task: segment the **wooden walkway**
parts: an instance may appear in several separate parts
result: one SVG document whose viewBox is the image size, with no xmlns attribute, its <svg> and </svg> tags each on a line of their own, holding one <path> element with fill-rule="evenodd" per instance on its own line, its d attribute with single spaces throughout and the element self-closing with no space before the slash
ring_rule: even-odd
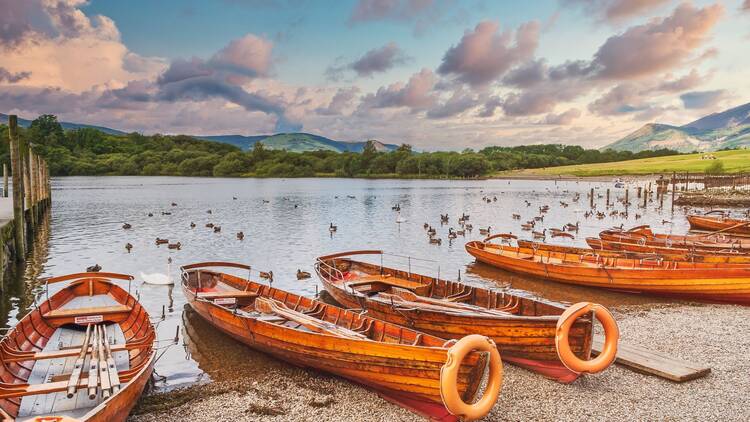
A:
<svg viewBox="0 0 750 422">
<path fill-rule="evenodd" d="M 658 376 L 676 382 L 684 382 L 705 376 L 709 374 L 711 370 L 709 367 L 700 364 L 683 361 L 661 353 L 652 351 L 638 346 L 628 345 L 620 342 L 618 348 L 616 363 L 621 364 L 639 372 Z M 592 353 L 598 355 L 602 350 L 604 339 L 602 335 L 595 335 L 593 342 Z"/>
</svg>

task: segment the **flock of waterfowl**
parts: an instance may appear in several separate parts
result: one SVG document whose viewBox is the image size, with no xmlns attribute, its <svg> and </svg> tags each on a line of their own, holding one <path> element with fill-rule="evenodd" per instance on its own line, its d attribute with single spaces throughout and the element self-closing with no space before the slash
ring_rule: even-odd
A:
<svg viewBox="0 0 750 422">
<path fill-rule="evenodd" d="M 439 420 L 474 420 L 484 417 L 496 403 L 503 380 L 502 362 L 517 365 L 563 383 L 607 369 L 616 359 L 619 337 L 617 323 L 605 307 L 588 301 L 569 305 L 498 287 L 481 287 L 417 273 L 410 268 L 385 267 L 383 258 L 390 255 L 380 250 L 357 250 L 319 256 L 313 266 L 325 290 L 339 306 L 272 287 L 273 271 L 259 271 L 250 265 L 230 262 L 202 262 L 181 266 L 181 288 L 191 307 L 217 329 L 254 348 L 288 362 L 332 373 L 373 390 L 383 397 L 428 418 Z M 154 369 L 156 335 L 148 314 L 129 289 L 133 276 L 103 272 L 97 264 L 80 273 L 45 279 L 45 284 L 68 283 L 25 316 L 0 342 L 0 415 L 4 420 L 124 422 Z M 646 226 L 603 230 L 598 238 L 586 238 L 589 248 L 543 243 L 549 237 L 575 238 L 581 229 L 579 220 L 556 227 L 541 227 L 551 206 L 544 205 L 519 228 L 530 231 L 533 240 L 524 240 L 511 233 L 499 233 L 489 225 L 478 230 L 486 238 L 465 243 L 466 251 L 481 263 L 546 280 L 625 291 L 713 301 L 750 304 L 750 238 L 750 221 L 717 212 L 688 216 L 691 228 L 704 232 L 684 235 L 658 234 Z M 449 243 L 473 231 L 470 215 L 463 213 L 457 217 L 458 228 L 447 227 Z M 595 358 L 592 353 L 594 319 L 604 326 L 603 347 Z M 436 228 L 426 222 L 422 225 L 431 244 L 442 244 Z M 170 268 L 165 279 L 146 274 L 140 277 L 155 284 L 171 284 Z M 181 243 L 158 237 L 155 243 L 179 251 Z M 400 204 L 395 204 L 396 224 L 405 223 Z M 297 269 L 297 280 L 309 279 L 312 273 Z M 440 213 L 440 225 L 450 225 L 451 217 Z M 222 227 L 208 222 L 205 227 L 219 234 Z M 498 197 L 484 195 L 481 201 L 494 204 Z M 331 221 L 327 227 L 332 236 L 339 228 Z M 513 213 L 510 220 L 521 222 L 521 212 Z M 575 194 L 570 202 L 579 202 L 580 194 Z M 238 231 L 235 238 L 242 240 L 245 233 Z M 610 217 L 629 218 L 619 212 Z M 380 264 L 359 258 L 368 256 Z"/>
</svg>

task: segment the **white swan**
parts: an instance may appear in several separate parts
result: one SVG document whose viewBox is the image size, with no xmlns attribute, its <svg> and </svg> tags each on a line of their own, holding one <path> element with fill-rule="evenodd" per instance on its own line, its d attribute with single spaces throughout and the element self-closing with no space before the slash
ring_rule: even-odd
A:
<svg viewBox="0 0 750 422">
<path fill-rule="evenodd" d="M 401 223 L 405 223 L 407 220 L 401 216 L 400 211 L 399 211 L 397 215 L 396 222 L 396 223 L 400 224 Z"/>
<path fill-rule="evenodd" d="M 146 274 L 140 271 L 140 275 L 144 283 L 158 285 L 173 285 L 174 283 L 171 277 L 171 265 L 172 261 L 171 256 L 168 260 L 167 270 L 167 274 L 156 273 Z"/>
</svg>

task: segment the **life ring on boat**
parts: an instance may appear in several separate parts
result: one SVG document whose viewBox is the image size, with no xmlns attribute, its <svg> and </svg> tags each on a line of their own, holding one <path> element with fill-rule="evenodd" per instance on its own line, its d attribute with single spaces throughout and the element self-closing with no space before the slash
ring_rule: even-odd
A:
<svg viewBox="0 0 750 422">
<path fill-rule="evenodd" d="M 446 408 L 451 414 L 468 421 L 479 419 L 487 415 L 495 404 L 501 388 L 503 377 L 503 369 L 500 355 L 493 340 L 484 336 L 473 334 L 464 337 L 454 344 L 448 349 L 446 363 L 441 367 L 440 376 L 440 392 L 442 400 Z M 490 356 L 489 365 L 489 376 L 483 396 L 478 402 L 471 404 L 464 402 L 457 389 L 457 381 L 460 366 L 465 356 L 474 350 L 489 352 Z"/>
<path fill-rule="evenodd" d="M 617 324 L 612 315 L 604 306 L 588 302 L 579 302 L 566 309 L 557 321 L 555 341 L 558 357 L 565 367 L 576 373 L 598 373 L 610 366 L 616 358 L 619 338 L 619 330 Z M 568 337 L 572 326 L 577 318 L 592 311 L 595 318 L 599 320 L 604 329 L 605 339 L 602 351 L 596 358 L 586 361 L 579 358 L 571 350 Z"/>
</svg>

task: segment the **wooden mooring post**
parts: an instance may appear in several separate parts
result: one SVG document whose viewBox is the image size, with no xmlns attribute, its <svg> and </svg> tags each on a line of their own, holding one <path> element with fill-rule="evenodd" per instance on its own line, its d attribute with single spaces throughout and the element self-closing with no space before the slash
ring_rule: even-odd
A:
<svg viewBox="0 0 750 422">
<path fill-rule="evenodd" d="M 671 208 L 672 214 L 674 211 L 675 193 L 676 187 L 676 183 L 675 179 L 676 175 L 676 172 L 673 172 L 671 183 L 672 187 L 671 198 Z"/>
<path fill-rule="evenodd" d="M 590 193 L 590 208 L 593 208 L 594 206 L 594 188 L 591 188 Z"/>
<path fill-rule="evenodd" d="M 12 202 L 13 206 L 13 231 L 14 259 L 19 262 L 25 259 L 27 243 L 32 237 L 38 222 L 42 220 L 42 213 L 46 211 L 50 204 L 51 193 L 48 166 L 45 160 L 37 155 L 33 150 L 31 144 L 19 136 L 17 116 L 11 114 L 8 119 L 11 166 L 10 171 L 12 180 L 13 192 Z M 7 196 L 8 186 L 8 168 L 4 164 L 4 195 Z M 4 255 L 2 243 L 0 246 L 1 259 L 8 259 Z M 10 238 L 0 240 L 10 242 Z"/>
<path fill-rule="evenodd" d="M 7 164 L 3 162 L 3 197 L 8 197 L 8 185 L 9 187 L 8 180 L 8 173 Z"/>
<path fill-rule="evenodd" d="M 607 188 L 606 193 L 606 207 L 609 207 L 610 205 L 610 190 L 611 189 Z"/>
<path fill-rule="evenodd" d="M 629 188 L 626 188 L 625 191 L 624 204 L 626 208 L 626 210 L 629 204 Z"/>
<path fill-rule="evenodd" d="M 15 247 L 15 255 L 16 261 L 22 261 L 25 255 L 25 235 L 24 200 L 22 182 L 23 178 L 21 169 L 22 163 L 21 151 L 17 131 L 18 127 L 17 122 L 17 116 L 11 114 L 8 119 L 9 125 L 9 134 L 13 190 L 14 241 Z"/>
</svg>

